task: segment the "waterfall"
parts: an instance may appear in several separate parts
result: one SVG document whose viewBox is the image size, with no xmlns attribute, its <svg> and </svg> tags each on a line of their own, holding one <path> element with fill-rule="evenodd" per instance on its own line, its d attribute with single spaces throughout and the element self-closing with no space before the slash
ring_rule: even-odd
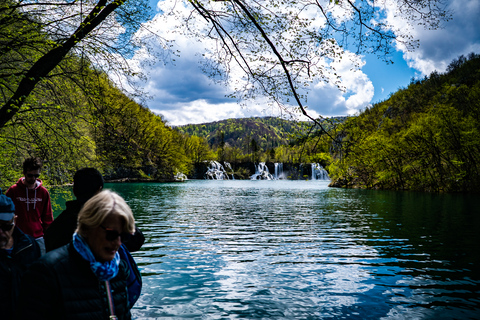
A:
<svg viewBox="0 0 480 320">
<path fill-rule="evenodd" d="M 255 165 L 255 173 L 250 176 L 250 180 L 276 180 L 297 179 L 302 180 L 306 179 L 317 180 L 330 180 L 328 173 L 319 163 L 310 163 L 310 167 L 309 164 L 300 164 L 299 169 L 294 168 L 293 172 L 288 172 L 289 166 L 286 164 L 287 171 L 284 171 L 284 164 L 280 162 L 270 163 L 269 164 L 274 172 L 270 173 L 266 162 L 261 162 Z M 219 180 L 235 180 L 233 166 L 228 162 L 223 162 L 223 166 L 220 162 L 211 160 L 213 161 L 204 161 L 208 163 L 207 170 L 204 175 L 204 179 Z M 182 173 L 178 173 L 176 179 L 182 181 L 188 179 Z M 309 167 L 311 169 L 311 175 L 309 175 Z"/>
<path fill-rule="evenodd" d="M 312 171 L 312 175 L 311 180 L 328 180 L 330 179 L 328 173 L 320 164 L 316 163 L 312 163 L 311 166 Z"/>
<path fill-rule="evenodd" d="M 260 162 L 256 168 L 256 170 L 255 174 L 250 177 L 251 180 L 272 180 L 275 178 L 269 172 L 268 168 L 265 163 L 266 162 Z"/>
<path fill-rule="evenodd" d="M 183 173 L 182 172 L 178 172 L 175 176 L 175 180 L 178 181 L 183 181 L 188 180 L 187 176 Z"/>
<path fill-rule="evenodd" d="M 224 164 L 227 169 L 229 169 L 230 173 L 231 171 L 232 180 L 235 180 L 234 176 L 234 172 L 230 163 L 225 161 L 224 160 Z"/>
<path fill-rule="evenodd" d="M 274 167 L 275 169 L 274 174 L 274 178 L 277 180 L 281 179 L 285 179 L 285 177 L 283 171 L 283 163 L 274 163 Z"/>
<path fill-rule="evenodd" d="M 219 162 L 215 161 L 210 161 L 208 170 L 205 174 L 205 179 L 220 180 L 229 180 L 228 175 L 225 170 L 224 168 Z"/>
</svg>

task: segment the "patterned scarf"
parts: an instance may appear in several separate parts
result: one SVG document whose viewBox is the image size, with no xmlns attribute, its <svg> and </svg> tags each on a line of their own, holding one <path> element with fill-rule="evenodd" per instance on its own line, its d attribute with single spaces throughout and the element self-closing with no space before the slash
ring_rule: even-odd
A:
<svg viewBox="0 0 480 320">
<path fill-rule="evenodd" d="M 86 242 L 84 238 L 76 233 L 74 233 L 73 238 L 73 244 L 75 249 L 82 257 L 84 259 L 90 263 L 90 268 L 100 281 L 107 281 L 113 278 L 117 275 L 119 269 L 120 257 L 118 251 L 115 255 L 114 259 L 103 263 L 96 261 L 94 256 L 91 250 Z"/>
</svg>

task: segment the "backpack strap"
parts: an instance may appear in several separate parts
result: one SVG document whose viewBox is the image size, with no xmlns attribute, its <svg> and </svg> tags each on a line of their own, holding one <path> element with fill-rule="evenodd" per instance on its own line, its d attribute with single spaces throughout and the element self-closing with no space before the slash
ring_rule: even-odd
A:
<svg viewBox="0 0 480 320">
<path fill-rule="evenodd" d="M 109 319 L 112 320 L 116 320 L 118 319 L 116 315 L 115 314 L 113 298 L 111 292 L 110 282 L 108 280 L 106 281 L 105 282 L 106 291 L 108 298 L 108 302 L 110 314 Z"/>
<path fill-rule="evenodd" d="M 142 287 L 142 278 L 140 272 L 136 263 L 134 259 L 123 243 L 118 251 L 123 262 L 125 262 L 129 270 L 129 274 L 127 280 L 127 287 L 129 307 L 131 308 L 135 303 L 138 299 L 141 293 Z"/>
</svg>

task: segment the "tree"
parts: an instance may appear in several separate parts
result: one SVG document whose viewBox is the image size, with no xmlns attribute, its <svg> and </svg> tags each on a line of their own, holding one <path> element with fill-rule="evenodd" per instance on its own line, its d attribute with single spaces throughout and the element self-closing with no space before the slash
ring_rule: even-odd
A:
<svg viewBox="0 0 480 320">
<path fill-rule="evenodd" d="M 147 108 L 137 103 L 125 95 L 106 79 L 99 78 L 99 86 L 103 87 L 99 95 L 96 109 L 94 113 L 99 122 L 95 132 L 95 139 L 97 147 L 97 154 L 103 161 L 104 167 L 114 175 L 117 169 L 125 169 L 140 172 L 146 169 L 152 171 L 150 177 L 166 179 L 173 176 L 175 169 L 186 173 L 189 162 L 185 154 L 186 149 L 181 136 L 177 131 L 165 125 L 160 116 L 156 115 Z"/>
<path fill-rule="evenodd" d="M 223 130 L 219 130 L 217 133 L 218 137 L 218 148 L 217 150 L 219 161 L 225 161 L 225 133 Z"/>
<path fill-rule="evenodd" d="M 9 158 L 13 163 L 12 168 L 18 168 L 27 156 L 40 156 L 45 162 L 45 168 L 43 178 L 46 183 L 63 184 L 70 181 L 71 175 L 77 168 L 96 165 L 95 144 L 90 134 L 93 130 L 92 103 L 92 94 L 79 89 L 75 83 L 90 77 L 92 85 L 95 81 L 94 72 L 82 76 L 82 79 L 73 75 L 69 78 L 52 78 L 46 79 L 39 84 L 37 90 L 29 98 L 29 105 L 16 114 L 15 121 L 0 130 L 0 149 L 2 149 L 2 157 Z M 75 65 L 64 63 L 62 67 L 65 70 L 76 69 Z M 3 183 L 12 180 L 11 176 L 0 177 Z M 1 170 L 1 176 L 7 171 Z"/>
<path fill-rule="evenodd" d="M 192 160 L 193 164 L 197 165 L 204 162 L 204 161 L 211 160 L 214 156 L 205 138 L 200 137 L 196 136 L 188 136 L 186 135 L 183 137 L 184 141 L 184 148 L 188 158 L 189 157 Z"/>
<path fill-rule="evenodd" d="M 146 2 L 142 0 L 106 0 L 54 1 L 48 0 L 41 2 L 30 0 L 5 0 L 0 5 L 0 22 L 2 26 L 0 33 L 0 56 L 3 67 L 0 72 L 0 88 L 2 92 L 0 111 L 0 128 L 4 127 L 24 105 L 38 84 L 51 77 L 68 76 L 61 68 L 60 63 L 70 57 L 81 57 L 88 61 L 95 61 L 95 67 L 129 73 L 128 67 L 120 58 L 134 48 L 134 43 L 121 34 L 132 34 L 139 26 L 146 11 Z"/>
<path fill-rule="evenodd" d="M 250 147 L 252 152 L 252 162 L 256 162 L 258 160 L 259 156 L 260 146 L 259 148 L 257 141 L 253 137 L 251 141 L 250 143 Z"/>
</svg>

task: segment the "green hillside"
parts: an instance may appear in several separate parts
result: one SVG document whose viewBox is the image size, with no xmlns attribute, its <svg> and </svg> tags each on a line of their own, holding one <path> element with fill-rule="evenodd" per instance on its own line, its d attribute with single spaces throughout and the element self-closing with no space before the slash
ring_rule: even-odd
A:
<svg viewBox="0 0 480 320">
<path fill-rule="evenodd" d="M 223 143 L 229 146 L 241 149 L 246 151 L 251 148 L 252 140 L 254 140 L 261 151 L 267 151 L 282 146 L 295 145 L 303 142 L 306 136 L 312 137 L 320 135 L 321 130 L 317 127 L 313 126 L 313 122 L 284 120 L 284 119 L 272 117 L 252 117 L 248 118 L 230 119 L 208 123 L 187 125 L 175 127 L 179 132 L 188 135 L 201 137 L 206 139 L 210 147 L 215 149 Z M 337 117 L 329 120 L 337 123 L 344 121 L 347 117 Z M 325 122 L 326 128 L 331 128 L 331 123 Z"/>
<path fill-rule="evenodd" d="M 471 53 L 467 58 L 462 56 L 451 63 L 445 74 L 433 73 L 424 79 L 411 82 L 408 87 L 393 94 L 388 100 L 381 102 L 366 110 L 357 117 L 349 118 L 336 132 L 337 140 L 342 141 L 332 146 L 334 161 L 328 168 L 336 186 L 439 192 L 480 192 L 480 55 Z"/>
</svg>

